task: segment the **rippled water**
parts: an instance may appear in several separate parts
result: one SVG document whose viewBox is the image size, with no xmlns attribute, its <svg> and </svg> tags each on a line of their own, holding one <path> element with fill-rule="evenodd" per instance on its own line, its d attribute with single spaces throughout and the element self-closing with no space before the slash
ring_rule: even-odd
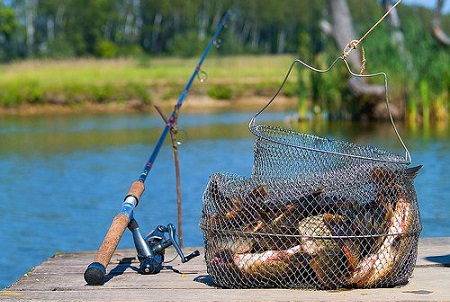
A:
<svg viewBox="0 0 450 302">
<path fill-rule="evenodd" d="M 162 130 L 161 119 L 153 115 L 129 114 L 124 115 L 69 116 L 53 117 L 4 117 L 0 119 L 0 209 L 2 216 L 0 223 L 0 265 L 0 288 L 7 286 L 29 270 L 57 252 L 97 250 L 131 183 L 138 178 Z M 246 175 L 250 174 L 253 158 L 253 138 L 246 127 L 252 113 L 229 113 L 211 114 L 180 114 L 180 125 L 185 131 L 180 131 L 179 138 L 183 141 L 179 149 L 183 208 L 183 242 L 185 246 L 202 246 L 203 240 L 198 224 L 201 213 L 201 197 L 209 176 L 215 172 L 223 171 Z M 416 185 L 424 228 L 422 236 L 450 236 L 450 228 L 447 221 L 450 216 L 450 195 L 448 191 L 450 136 L 447 124 L 424 129 L 419 127 L 415 129 L 399 127 L 403 137 L 411 152 L 413 164 L 424 164 L 424 168 L 416 180 Z M 175 181 L 171 144 L 166 144 L 161 151 L 146 181 L 146 190 L 135 212 L 135 216 L 144 232 L 152 230 L 159 224 L 176 223 L 177 219 Z M 319 135 L 348 140 L 356 143 L 376 145 L 398 152 L 403 152 L 389 124 L 307 123 L 293 126 L 298 130 Z M 289 113 L 266 113 L 261 121 L 282 121 Z M 132 238 L 127 230 L 120 243 L 119 248 L 133 248 Z"/>
</svg>

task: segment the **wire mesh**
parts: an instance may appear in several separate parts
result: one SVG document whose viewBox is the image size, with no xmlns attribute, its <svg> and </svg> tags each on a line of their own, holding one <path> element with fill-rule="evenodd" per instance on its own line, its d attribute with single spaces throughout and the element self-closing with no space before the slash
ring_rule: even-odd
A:
<svg viewBox="0 0 450 302">
<path fill-rule="evenodd" d="M 422 228 L 417 198 L 413 181 L 420 167 L 408 168 L 411 156 L 394 124 L 387 95 L 387 76 L 383 73 L 364 75 L 353 73 L 344 57 L 338 57 L 327 69 L 321 70 L 313 67 L 298 59 L 293 62 L 277 92 L 250 122 L 249 129 L 255 135 L 254 162 L 250 177 L 224 173 L 216 173 L 211 176 L 203 195 L 203 214 L 199 224 L 204 236 L 206 268 L 217 285 L 229 288 L 253 288 L 270 287 L 323 289 L 389 287 L 406 283 L 413 272 L 417 256 L 418 238 Z M 256 124 L 255 120 L 276 98 L 296 64 L 319 73 L 326 73 L 339 61 L 343 62 L 351 75 L 359 78 L 381 76 L 384 80 L 386 107 L 394 130 L 407 155 L 403 157 L 373 146 L 362 145 L 310 135 L 283 128 Z"/>
<path fill-rule="evenodd" d="M 419 168 L 408 168 L 404 158 L 375 147 L 359 145 L 300 133 L 286 129 L 257 124 L 249 129 L 255 134 L 254 162 L 251 177 L 246 177 L 225 173 L 216 173 L 211 176 L 203 195 L 203 213 L 200 223 L 204 236 L 207 270 L 217 285 L 229 288 L 258 288 L 267 287 L 320 289 L 389 287 L 406 283 L 412 273 L 417 255 L 417 244 L 421 226 L 418 204 L 413 182 Z"/>
</svg>

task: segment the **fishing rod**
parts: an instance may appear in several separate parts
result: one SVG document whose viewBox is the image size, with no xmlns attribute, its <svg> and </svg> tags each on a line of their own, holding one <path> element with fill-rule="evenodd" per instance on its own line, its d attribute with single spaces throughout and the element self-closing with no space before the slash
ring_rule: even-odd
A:
<svg viewBox="0 0 450 302">
<path fill-rule="evenodd" d="M 175 116 L 182 105 L 187 95 L 194 80 L 201 71 L 201 66 L 212 46 L 217 43 L 217 38 L 220 32 L 226 24 L 231 12 L 226 12 L 217 27 L 212 37 L 202 55 L 194 71 L 181 94 L 176 105 L 165 126 L 142 172 L 137 180 L 133 182 L 122 204 L 120 212 L 115 216 L 109 229 L 93 261 L 87 268 L 84 274 L 85 281 L 90 285 L 98 285 L 103 284 L 106 273 L 106 268 L 112 257 L 124 232 L 127 227 L 132 231 L 135 243 L 139 253 L 138 257 L 143 256 L 152 258 L 156 253 L 160 256 L 163 252 L 165 248 L 173 244 L 180 255 L 183 263 L 200 254 L 196 251 L 185 257 L 174 240 L 175 232 L 170 224 L 167 228 L 159 227 L 158 235 L 162 235 L 167 231 L 170 236 L 170 240 L 163 242 L 161 236 L 159 236 L 143 239 L 137 230 L 139 229 L 133 217 L 133 210 L 138 204 L 140 198 L 145 189 L 144 183 L 166 138 L 175 121 Z M 152 261 L 151 265 L 160 265 L 162 261 Z M 149 268 L 141 260 L 141 268 L 144 264 L 144 271 Z M 155 237 L 161 239 L 155 241 Z"/>
</svg>

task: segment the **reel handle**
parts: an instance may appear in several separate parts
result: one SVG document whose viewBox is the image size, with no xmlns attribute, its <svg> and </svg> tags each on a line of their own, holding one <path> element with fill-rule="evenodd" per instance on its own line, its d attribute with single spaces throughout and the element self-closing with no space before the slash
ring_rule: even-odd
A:
<svg viewBox="0 0 450 302">
<path fill-rule="evenodd" d="M 92 263 L 87 268 L 84 274 L 85 281 L 90 285 L 99 285 L 103 283 L 106 272 L 106 268 L 110 261 L 115 251 L 122 236 L 130 221 L 133 210 L 137 205 L 140 198 L 145 188 L 143 181 L 134 181 L 132 184 L 124 201 L 120 212 L 115 216 L 109 229 Z"/>
<path fill-rule="evenodd" d="M 169 224 L 165 230 L 166 231 L 168 232 L 169 236 L 168 247 L 171 243 L 173 245 L 179 255 L 181 259 L 181 262 L 184 263 L 195 257 L 200 256 L 200 251 L 196 250 L 188 255 L 186 257 L 184 254 L 177 240 L 176 232 L 175 228 L 173 224 Z"/>
<path fill-rule="evenodd" d="M 195 257 L 199 256 L 200 254 L 201 253 L 197 250 L 194 251 L 188 255 L 184 257 L 184 261 L 181 261 L 184 263 L 190 260 Z"/>
</svg>

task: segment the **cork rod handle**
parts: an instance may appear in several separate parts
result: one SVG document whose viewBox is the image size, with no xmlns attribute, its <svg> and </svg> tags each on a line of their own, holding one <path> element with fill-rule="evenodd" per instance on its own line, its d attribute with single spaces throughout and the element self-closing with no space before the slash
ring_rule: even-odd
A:
<svg viewBox="0 0 450 302">
<path fill-rule="evenodd" d="M 140 181 L 134 181 L 130 188 L 121 209 L 120 213 L 115 216 L 109 229 L 95 257 L 93 262 L 89 265 L 84 274 L 85 281 L 90 285 L 99 285 L 103 284 L 106 273 L 106 269 L 117 247 L 122 236 L 130 221 L 131 214 L 135 206 L 137 206 L 139 200 L 144 190 L 144 183 Z"/>
</svg>

